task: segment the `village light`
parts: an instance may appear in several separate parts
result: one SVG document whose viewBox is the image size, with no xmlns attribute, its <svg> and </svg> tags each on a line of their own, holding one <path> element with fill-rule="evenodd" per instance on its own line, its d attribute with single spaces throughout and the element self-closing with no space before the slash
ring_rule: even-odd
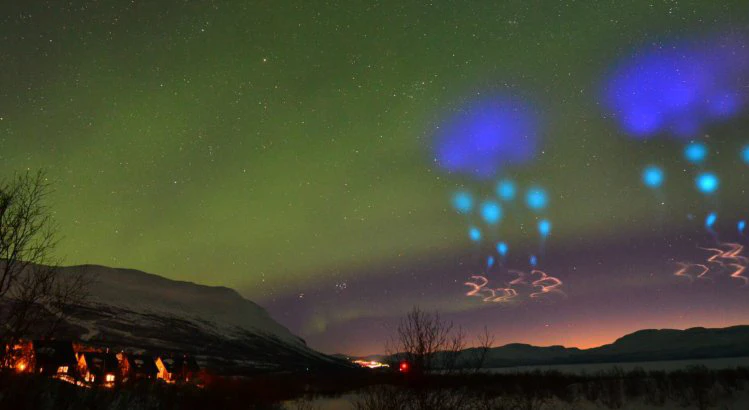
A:
<svg viewBox="0 0 749 410">
<path fill-rule="evenodd" d="M 23 372 L 25 371 L 27 366 L 25 362 L 22 361 L 18 363 L 16 367 L 18 372 Z"/>
<path fill-rule="evenodd" d="M 390 367 L 387 364 L 375 361 L 357 360 L 355 360 L 352 362 L 362 367 L 364 367 L 372 369 L 386 367 Z"/>
</svg>

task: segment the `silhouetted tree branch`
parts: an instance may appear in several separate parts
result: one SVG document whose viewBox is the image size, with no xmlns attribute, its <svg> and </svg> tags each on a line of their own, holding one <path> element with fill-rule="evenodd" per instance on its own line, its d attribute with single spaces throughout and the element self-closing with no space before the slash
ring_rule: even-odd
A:
<svg viewBox="0 0 749 410">
<path fill-rule="evenodd" d="M 399 323 L 393 336 L 386 347 L 391 356 L 397 356 L 407 361 L 410 365 L 412 373 L 420 374 L 432 370 L 435 366 L 434 360 L 437 353 L 446 349 L 451 340 L 450 338 L 453 328 L 452 322 L 444 321 L 437 312 L 431 313 L 420 310 L 418 307 L 414 307 Z"/>
<path fill-rule="evenodd" d="M 493 334 L 491 334 L 487 326 L 484 326 L 482 333 L 478 334 L 476 341 L 476 347 L 472 349 L 473 357 L 471 358 L 473 370 L 477 372 L 484 366 L 489 352 L 493 346 L 495 339 Z"/>
<path fill-rule="evenodd" d="M 7 346 L 13 346 L 19 339 L 32 333 L 51 336 L 59 324 L 70 312 L 71 308 L 86 298 L 87 281 L 85 277 L 73 274 L 63 278 L 58 268 L 59 263 L 53 254 L 57 241 L 58 227 L 53 219 L 51 210 L 46 203 L 52 188 L 44 171 L 33 173 L 27 172 L 0 183 L 0 336 Z M 49 326 L 46 331 L 41 328 Z"/>
<path fill-rule="evenodd" d="M 443 349 L 438 353 L 442 359 L 441 368 L 442 372 L 451 373 L 457 369 L 459 364 L 458 360 L 461 353 L 466 347 L 466 336 L 464 330 L 460 327 L 459 327 L 450 333 Z"/>
</svg>

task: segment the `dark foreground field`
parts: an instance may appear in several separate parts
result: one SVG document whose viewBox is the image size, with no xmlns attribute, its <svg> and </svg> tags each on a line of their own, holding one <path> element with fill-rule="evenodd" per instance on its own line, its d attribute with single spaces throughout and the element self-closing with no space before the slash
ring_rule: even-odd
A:
<svg viewBox="0 0 749 410">
<path fill-rule="evenodd" d="M 565 374 L 553 371 L 512 374 L 462 374 L 421 376 L 369 372 L 363 371 L 321 375 L 268 375 L 251 379 L 236 380 L 216 378 L 203 388 L 155 383 L 121 386 L 114 389 L 86 389 L 62 382 L 32 375 L 0 374 L 0 408 L 26 409 L 184 409 L 230 408 L 245 409 L 317 409 L 348 408 L 362 410 L 391 409 L 437 410 L 444 409 L 549 409 L 644 408 L 749 409 L 749 368 L 714 370 L 695 366 L 688 369 L 668 372 L 635 370 L 627 372 L 617 369 L 585 375 Z M 324 400 L 342 396 L 346 399 Z"/>
</svg>

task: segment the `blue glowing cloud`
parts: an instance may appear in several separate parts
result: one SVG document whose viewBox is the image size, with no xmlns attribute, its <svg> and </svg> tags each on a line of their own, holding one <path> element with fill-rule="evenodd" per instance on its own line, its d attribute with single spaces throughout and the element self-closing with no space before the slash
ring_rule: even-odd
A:
<svg viewBox="0 0 749 410">
<path fill-rule="evenodd" d="M 459 213 L 464 214 L 468 213 L 472 210 L 473 206 L 473 199 L 470 193 L 461 191 L 455 193 L 452 198 L 452 204 L 455 210 Z"/>
<path fill-rule="evenodd" d="M 500 256 L 505 257 L 508 252 L 509 248 L 507 244 L 504 242 L 499 242 L 496 247 L 498 252 Z"/>
<path fill-rule="evenodd" d="M 710 230 L 712 229 L 714 225 L 717 220 L 717 215 L 715 212 L 711 212 L 706 218 L 705 223 L 705 227 Z"/>
<path fill-rule="evenodd" d="M 655 165 L 651 165 L 646 167 L 643 171 L 642 176 L 642 180 L 645 185 L 651 188 L 659 188 L 663 183 L 665 179 L 665 175 L 663 169 Z"/>
<path fill-rule="evenodd" d="M 740 220 L 737 225 L 739 234 L 742 235 L 743 235 L 744 232 L 746 227 L 746 221 L 744 220 Z"/>
<path fill-rule="evenodd" d="M 538 260 L 536 256 L 534 255 L 530 255 L 529 262 L 532 267 L 536 267 L 538 262 Z"/>
<path fill-rule="evenodd" d="M 708 195 L 714 193 L 718 190 L 720 183 L 719 178 L 713 173 L 709 172 L 705 172 L 699 174 L 695 179 L 695 183 L 698 190 L 703 193 Z"/>
<path fill-rule="evenodd" d="M 639 50 L 611 73 L 603 92 L 603 103 L 626 133 L 637 139 L 649 139 L 659 135 L 689 140 L 701 133 L 708 124 L 736 116 L 748 104 L 746 82 L 749 77 L 749 49 L 744 41 L 732 37 L 707 39 L 699 42 L 671 44 L 660 44 Z"/>
<path fill-rule="evenodd" d="M 703 143 L 697 142 L 693 142 L 686 145 L 684 149 L 684 155 L 685 159 L 690 162 L 696 164 L 700 164 L 704 162 L 707 157 L 709 152 L 707 146 Z"/>
<path fill-rule="evenodd" d="M 531 209 L 535 211 L 539 211 L 545 209 L 548 204 L 548 196 L 546 192 L 543 188 L 537 187 L 531 187 L 526 193 L 526 205 Z"/>
<path fill-rule="evenodd" d="M 515 199 L 517 189 L 515 184 L 512 180 L 504 179 L 497 184 L 496 192 L 499 198 L 504 201 L 511 201 Z"/>
<path fill-rule="evenodd" d="M 481 231 L 477 228 L 472 226 L 469 230 L 469 237 L 472 241 L 477 242 L 481 240 Z"/>
<path fill-rule="evenodd" d="M 484 221 L 488 224 L 495 224 L 500 221 L 502 215 L 502 211 L 500 206 L 495 202 L 491 201 L 487 201 L 482 204 L 481 209 L 481 215 Z"/>
<path fill-rule="evenodd" d="M 438 166 L 449 172 L 464 174 L 480 179 L 486 179 L 494 176 L 506 166 L 526 163 L 533 159 L 538 150 L 538 128 L 539 118 L 530 106 L 515 97 L 507 95 L 495 95 L 472 101 L 456 112 L 436 130 L 434 137 L 434 155 Z"/>
<path fill-rule="evenodd" d="M 543 219 L 538 222 L 538 230 L 542 238 L 546 238 L 551 232 L 551 223 L 548 219 Z"/>
<path fill-rule="evenodd" d="M 487 268 L 491 268 L 494 264 L 495 260 L 493 256 L 489 256 L 487 259 Z"/>
<path fill-rule="evenodd" d="M 741 156 L 742 160 L 747 164 L 749 164 L 749 145 L 747 145 L 742 149 Z"/>
</svg>

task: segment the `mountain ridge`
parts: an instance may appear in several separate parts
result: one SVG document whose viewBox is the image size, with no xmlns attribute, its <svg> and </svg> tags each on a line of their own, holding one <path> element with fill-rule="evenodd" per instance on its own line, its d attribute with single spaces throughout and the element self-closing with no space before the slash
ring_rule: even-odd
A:
<svg viewBox="0 0 749 410">
<path fill-rule="evenodd" d="M 195 356 L 202 365 L 219 373 L 239 375 L 270 371 L 305 371 L 346 367 L 350 364 L 310 348 L 303 339 L 272 318 L 264 308 L 239 294 L 236 290 L 223 286 L 209 286 L 187 281 L 178 281 L 135 269 L 110 267 L 93 264 L 59 267 L 60 276 L 84 275 L 87 279 L 89 298 L 75 307 L 74 311 L 59 328 L 58 338 L 82 341 L 86 344 L 114 349 L 155 354 L 186 353 Z"/>
<path fill-rule="evenodd" d="M 183 284 L 195 285 L 207 288 L 218 289 L 224 289 L 230 291 L 247 300 L 233 288 L 221 285 L 208 285 L 190 281 L 167 278 L 167 277 L 145 271 L 140 269 L 120 267 L 89 263 L 63 266 L 58 267 L 62 269 L 75 268 L 81 268 L 104 269 L 126 272 L 133 272 L 145 276 L 151 277 L 155 279 L 160 280 Z"/>
<path fill-rule="evenodd" d="M 511 343 L 491 348 L 488 353 L 483 368 L 539 365 L 580 364 L 699 359 L 749 356 L 749 325 L 736 325 L 722 328 L 694 327 L 682 330 L 676 329 L 643 329 L 621 336 L 611 343 L 596 347 L 583 349 L 558 345 L 546 346 L 538 346 L 522 343 Z M 461 351 L 459 358 L 466 360 L 476 348 L 469 348 Z M 389 360 L 388 355 L 369 355 L 364 358 L 370 360 Z"/>
</svg>

